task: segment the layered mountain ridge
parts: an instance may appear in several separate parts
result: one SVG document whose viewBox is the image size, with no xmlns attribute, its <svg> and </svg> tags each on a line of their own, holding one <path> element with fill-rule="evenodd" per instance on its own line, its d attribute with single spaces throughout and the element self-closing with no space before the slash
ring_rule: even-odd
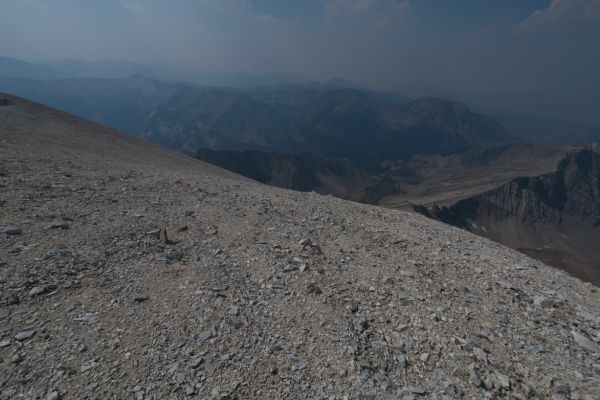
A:
<svg viewBox="0 0 600 400">
<path fill-rule="evenodd" d="M 0 89 L 47 103 L 78 115 L 90 118 L 171 148 L 193 154 L 200 148 L 219 150 L 244 150 L 249 149 L 276 152 L 299 153 L 307 152 L 326 158 L 346 158 L 363 165 L 374 165 L 384 160 L 406 158 L 416 154 L 451 154 L 478 148 L 510 143 L 516 141 L 492 118 L 475 113 L 462 104 L 441 99 L 427 98 L 409 102 L 403 102 L 389 94 L 335 86 L 293 87 L 247 90 L 199 87 L 185 84 L 168 84 L 149 79 L 139 74 L 126 79 L 77 79 L 46 81 L 8 78 L 0 78 Z"/>
<path fill-rule="evenodd" d="M 549 263 L 566 268 L 583 277 L 596 281 L 600 279 L 600 256 L 597 251 L 600 245 L 600 154 L 598 145 L 593 145 L 572 153 L 560 161 L 555 172 L 533 177 L 518 178 L 497 188 L 457 202 L 452 205 L 439 207 L 435 206 L 430 211 L 433 216 L 443 221 L 478 233 L 517 248 L 548 254 L 545 259 Z M 575 260 L 581 260 L 580 267 L 576 266 Z"/>
</svg>

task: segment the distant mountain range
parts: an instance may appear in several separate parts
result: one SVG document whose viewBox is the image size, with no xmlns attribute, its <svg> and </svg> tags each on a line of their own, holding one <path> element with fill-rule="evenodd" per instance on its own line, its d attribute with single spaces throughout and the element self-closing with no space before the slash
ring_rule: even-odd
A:
<svg viewBox="0 0 600 400">
<path fill-rule="evenodd" d="M 537 144 L 574 145 L 600 141 L 600 98 L 598 88 L 591 86 L 585 92 L 551 88 L 536 90 L 484 92 L 471 92 L 449 87 L 426 86 L 422 87 L 402 87 L 394 91 L 377 91 L 339 77 L 320 82 L 309 82 L 304 78 L 296 76 L 263 76 L 240 73 L 185 71 L 149 64 L 119 60 L 106 60 L 88 61 L 73 59 L 29 62 L 0 56 L 0 77 L 42 80 L 89 78 L 112 79 L 123 79 L 138 74 L 163 82 L 175 83 L 184 82 L 204 86 L 242 88 L 256 93 L 288 90 L 345 89 L 357 90 L 385 103 L 404 104 L 411 98 L 434 97 L 452 99 L 466 104 L 478 112 L 491 116 L 522 141 Z"/>
<path fill-rule="evenodd" d="M 70 75 L 53 69 L 46 66 L 27 62 L 7 57 L 0 57 L 0 76 L 11 78 L 35 79 L 42 80 L 61 79 L 70 77 Z"/>
<path fill-rule="evenodd" d="M 440 97 L 451 98 L 468 104 L 480 112 L 491 115 L 510 131 L 524 141 L 531 143 L 544 145 L 553 144 L 583 144 L 600 141 L 600 87 L 590 82 L 590 86 L 586 91 L 551 88 L 535 90 L 524 89 L 520 91 L 512 90 L 477 93 L 455 89 L 434 87 L 413 89 L 403 88 L 402 93 L 412 97 L 416 97 L 433 94 Z"/>
<path fill-rule="evenodd" d="M 238 73 L 187 71 L 150 64 L 120 60 L 99 60 L 91 61 L 74 59 L 54 60 L 42 60 L 34 62 L 20 60 L 7 57 L 0 57 L 0 76 L 16 78 L 33 79 L 96 78 L 109 79 L 122 79 L 137 74 L 143 74 L 151 78 L 167 82 L 190 82 L 196 84 L 213 86 L 246 87 L 305 82 L 303 78 L 287 75 L 280 76 L 272 75 L 261 76 L 252 74 Z M 333 79 L 332 83 L 347 83 L 349 82 L 339 79 Z"/>
<path fill-rule="evenodd" d="M 323 82 L 261 86 L 246 89 L 200 86 L 189 83 L 167 83 L 138 73 L 122 79 L 66 77 L 96 68 L 95 74 L 125 72 L 128 65 L 68 62 L 46 66 L 29 64 L 9 59 L 0 59 L 0 90 L 41 102 L 191 155 L 234 172 L 267 184 L 302 191 L 314 191 L 360 202 L 419 211 L 429 216 L 485 236 L 567 270 L 585 279 L 600 282 L 600 259 L 598 255 L 600 220 L 598 153 L 596 148 L 584 150 L 567 146 L 535 146 L 522 143 L 493 118 L 473 111 L 463 103 L 431 97 L 412 100 L 398 93 L 374 91 L 339 78 Z M 594 141 L 594 133 L 583 130 L 572 142 Z"/>
<path fill-rule="evenodd" d="M 248 90 L 200 87 L 194 85 L 163 83 L 138 74 L 125 79 L 107 79 L 87 78 L 44 81 L 12 78 L 0 78 L 0 89 L 53 106 L 139 136 L 156 143 L 191 154 L 202 148 L 217 150 L 256 150 L 297 154 L 306 152 L 326 158 L 347 158 L 360 165 L 371 166 L 388 159 L 395 160 L 409 157 L 415 154 L 453 154 L 476 148 L 502 145 L 516 141 L 492 118 L 473 112 L 463 104 L 441 99 L 427 98 L 408 102 L 399 95 L 359 89 L 340 88 L 340 82 L 252 89 Z"/>
</svg>

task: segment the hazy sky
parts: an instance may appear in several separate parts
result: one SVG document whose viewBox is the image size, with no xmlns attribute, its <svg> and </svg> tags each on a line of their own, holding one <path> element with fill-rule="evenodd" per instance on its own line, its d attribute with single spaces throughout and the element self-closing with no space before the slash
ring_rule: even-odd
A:
<svg viewBox="0 0 600 400">
<path fill-rule="evenodd" d="M 600 88 L 600 0 L 167 0 L 0 0 L 0 55 L 30 60 L 71 58 L 90 59 L 120 59 L 158 64 L 184 70 L 289 75 L 317 79 L 339 76 L 371 86 L 393 88 L 411 86 L 448 86 L 470 90 L 533 89 L 553 87 Z"/>
</svg>

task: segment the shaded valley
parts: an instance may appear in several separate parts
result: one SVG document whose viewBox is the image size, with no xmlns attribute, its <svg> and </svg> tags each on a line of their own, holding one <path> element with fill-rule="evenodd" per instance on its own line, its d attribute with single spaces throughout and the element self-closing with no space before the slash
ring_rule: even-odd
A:
<svg viewBox="0 0 600 400">
<path fill-rule="evenodd" d="M 309 154 L 294 154 L 270 153 L 252 150 L 238 151 L 219 151 L 202 149 L 197 152 L 196 157 L 207 162 L 265 184 L 293 190 L 306 192 L 315 191 L 322 194 L 331 195 L 341 198 L 371 204 L 376 204 L 385 196 L 394 194 L 400 189 L 398 184 L 392 180 L 385 177 L 378 177 L 348 160 L 325 159 Z"/>
</svg>

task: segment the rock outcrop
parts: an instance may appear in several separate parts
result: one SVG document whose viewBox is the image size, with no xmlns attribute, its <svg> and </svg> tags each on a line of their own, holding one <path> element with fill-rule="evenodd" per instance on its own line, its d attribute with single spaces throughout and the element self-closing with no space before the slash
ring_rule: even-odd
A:
<svg viewBox="0 0 600 400">
<path fill-rule="evenodd" d="M 571 154 L 559 162 L 556 172 L 534 177 L 518 178 L 497 188 L 460 201 L 450 206 L 436 207 L 424 212 L 437 219 L 484 235 L 515 247 L 524 249 L 533 248 L 570 254 L 572 258 L 585 260 L 583 269 L 588 271 L 594 280 L 600 278 L 600 257 L 597 253 L 597 249 L 600 244 L 600 153 L 597 146 L 591 146 Z M 562 241 L 545 242 L 543 236 L 552 230 L 564 237 Z M 514 230 L 519 230 L 523 235 L 514 235 Z M 513 235 L 508 235 L 508 230 L 512 230 Z"/>
</svg>

